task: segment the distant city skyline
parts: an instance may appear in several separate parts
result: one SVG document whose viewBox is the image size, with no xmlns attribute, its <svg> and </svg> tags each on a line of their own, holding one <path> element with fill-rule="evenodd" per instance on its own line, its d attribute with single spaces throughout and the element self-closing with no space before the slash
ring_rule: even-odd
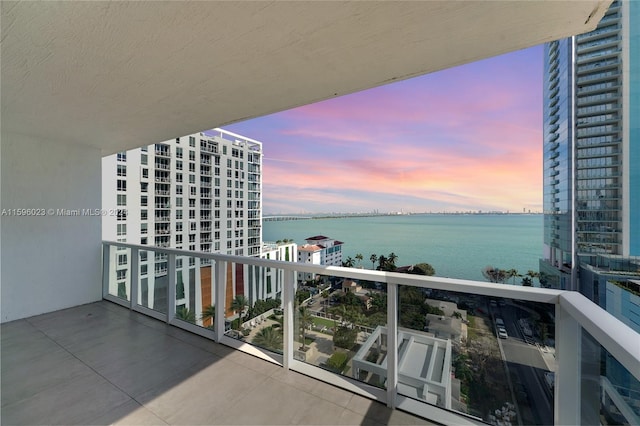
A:
<svg viewBox="0 0 640 426">
<path fill-rule="evenodd" d="M 349 95 L 223 127 L 264 143 L 263 179 L 263 210 L 266 215 L 290 213 L 398 211 L 409 212 L 502 211 L 519 212 L 542 212 L 542 45 L 531 48 Z"/>
</svg>

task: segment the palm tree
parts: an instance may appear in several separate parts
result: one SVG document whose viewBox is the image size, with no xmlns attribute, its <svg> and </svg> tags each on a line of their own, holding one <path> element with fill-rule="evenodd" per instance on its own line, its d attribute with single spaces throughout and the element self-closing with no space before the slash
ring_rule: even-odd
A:
<svg viewBox="0 0 640 426">
<path fill-rule="evenodd" d="M 358 262 L 358 266 L 361 266 L 361 262 L 363 261 L 363 255 L 360 253 L 359 253 L 355 255 L 355 258 Z"/>
<path fill-rule="evenodd" d="M 248 306 L 248 302 L 247 298 L 243 295 L 236 295 L 232 301 L 230 306 L 230 310 L 238 313 L 238 328 L 239 330 L 241 325 L 242 319 L 242 313 L 244 309 Z"/>
<path fill-rule="evenodd" d="M 522 275 L 515 269 L 511 269 L 506 272 L 508 276 L 508 278 L 513 278 L 513 283 L 515 286 L 515 281 L 516 277 L 522 277 Z"/>
<path fill-rule="evenodd" d="M 395 263 L 398 257 L 394 252 L 393 252 L 389 254 L 388 259 L 388 269 L 391 270 L 395 270 L 396 268 L 396 267 Z"/>
<path fill-rule="evenodd" d="M 349 255 L 346 260 L 342 262 L 342 266 L 347 267 L 353 267 L 354 265 L 354 260 Z"/>
<path fill-rule="evenodd" d="M 282 334 L 280 330 L 272 327 L 265 327 L 260 330 L 255 336 L 252 341 L 254 345 L 262 347 L 275 351 L 282 351 L 283 345 L 283 341 Z"/>
<path fill-rule="evenodd" d="M 378 256 L 376 254 L 372 254 L 371 253 L 370 260 L 372 263 L 372 269 L 375 269 L 375 265 L 378 260 Z"/>
<path fill-rule="evenodd" d="M 203 322 L 210 320 L 211 320 L 212 324 L 215 323 L 215 305 L 209 305 L 204 308 L 202 313 L 201 318 Z"/>
<path fill-rule="evenodd" d="M 306 350 L 306 331 L 307 327 L 313 323 L 313 318 L 312 320 L 311 312 L 305 306 L 301 306 L 298 311 L 299 315 L 298 317 L 299 325 L 301 329 L 302 345 L 302 351 Z"/>
<path fill-rule="evenodd" d="M 379 265 L 378 269 L 381 270 L 385 270 L 388 261 L 386 257 L 387 256 L 381 255 L 379 256 L 378 257 L 378 261 Z"/>
<path fill-rule="evenodd" d="M 195 323 L 195 312 L 194 312 L 189 309 L 185 307 L 181 307 L 177 309 L 175 314 L 175 318 L 192 323 Z"/>
</svg>

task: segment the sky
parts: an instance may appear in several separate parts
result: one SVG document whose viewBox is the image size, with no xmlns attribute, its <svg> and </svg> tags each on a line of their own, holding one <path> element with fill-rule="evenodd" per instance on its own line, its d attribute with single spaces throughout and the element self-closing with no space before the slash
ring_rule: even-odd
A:
<svg viewBox="0 0 640 426">
<path fill-rule="evenodd" d="M 542 45 L 531 48 L 270 115 L 226 126 L 226 130 L 263 142 L 263 215 L 286 214 L 396 212 L 415 213 L 430 212 L 484 211 L 537 212 L 542 210 Z"/>
</svg>

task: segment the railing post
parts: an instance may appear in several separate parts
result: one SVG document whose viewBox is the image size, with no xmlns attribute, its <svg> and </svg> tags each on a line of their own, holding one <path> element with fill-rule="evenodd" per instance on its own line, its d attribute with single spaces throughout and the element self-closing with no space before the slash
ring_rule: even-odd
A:
<svg viewBox="0 0 640 426">
<path fill-rule="evenodd" d="M 111 245 L 103 243 L 102 248 L 103 246 L 103 253 L 102 276 L 102 293 L 104 299 L 109 293 L 110 266 L 110 255 Z"/>
<path fill-rule="evenodd" d="M 387 286 L 387 373 L 387 406 L 395 409 L 396 403 L 398 376 L 397 366 L 398 348 L 398 285 L 394 283 L 388 283 Z"/>
<path fill-rule="evenodd" d="M 139 296 L 138 291 L 139 269 L 139 250 L 136 248 L 130 248 L 130 259 L 129 263 L 130 267 L 130 309 L 133 309 L 138 303 L 138 298 Z"/>
<path fill-rule="evenodd" d="M 292 360 L 293 362 L 294 340 L 294 330 L 295 302 L 295 271 L 287 271 L 284 271 L 283 306 L 284 315 L 283 320 L 284 333 L 283 336 L 283 366 L 285 370 L 289 370 Z"/>
<path fill-rule="evenodd" d="M 225 305 L 226 288 L 224 279 L 225 279 L 224 275 L 226 270 L 226 261 L 215 260 L 214 268 L 215 280 L 214 285 L 216 313 L 215 317 L 214 328 L 216 334 L 215 338 L 218 343 L 221 339 L 225 332 L 225 315 L 227 308 Z"/>
<path fill-rule="evenodd" d="M 175 307 L 176 295 L 176 254 L 168 254 L 167 261 L 168 262 L 167 269 L 168 280 L 167 297 L 167 323 L 170 323 L 174 319 L 176 311 Z"/>
<path fill-rule="evenodd" d="M 557 367 L 555 373 L 554 406 L 554 423 L 562 425 L 576 425 L 581 424 L 581 340 L 581 328 L 579 324 L 558 302 L 556 308 L 556 319 L 555 342 Z"/>
</svg>

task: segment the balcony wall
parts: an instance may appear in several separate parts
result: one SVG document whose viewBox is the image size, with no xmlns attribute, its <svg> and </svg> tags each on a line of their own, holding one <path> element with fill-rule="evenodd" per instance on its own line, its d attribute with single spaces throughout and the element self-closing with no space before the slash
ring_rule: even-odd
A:
<svg viewBox="0 0 640 426">
<path fill-rule="evenodd" d="M 0 219 L 1 263 L 1 321 L 4 322 L 100 300 L 100 289 L 93 284 L 101 279 L 101 215 L 81 215 L 68 216 L 57 209 L 101 209 L 101 175 L 95 171 L 100 169 L 101 153 L 98 149 L 84 145 L 76 145 L 59 141 L 55 142 L 2 132 L 0 208 L 3 214 Z"/>
</svg>

